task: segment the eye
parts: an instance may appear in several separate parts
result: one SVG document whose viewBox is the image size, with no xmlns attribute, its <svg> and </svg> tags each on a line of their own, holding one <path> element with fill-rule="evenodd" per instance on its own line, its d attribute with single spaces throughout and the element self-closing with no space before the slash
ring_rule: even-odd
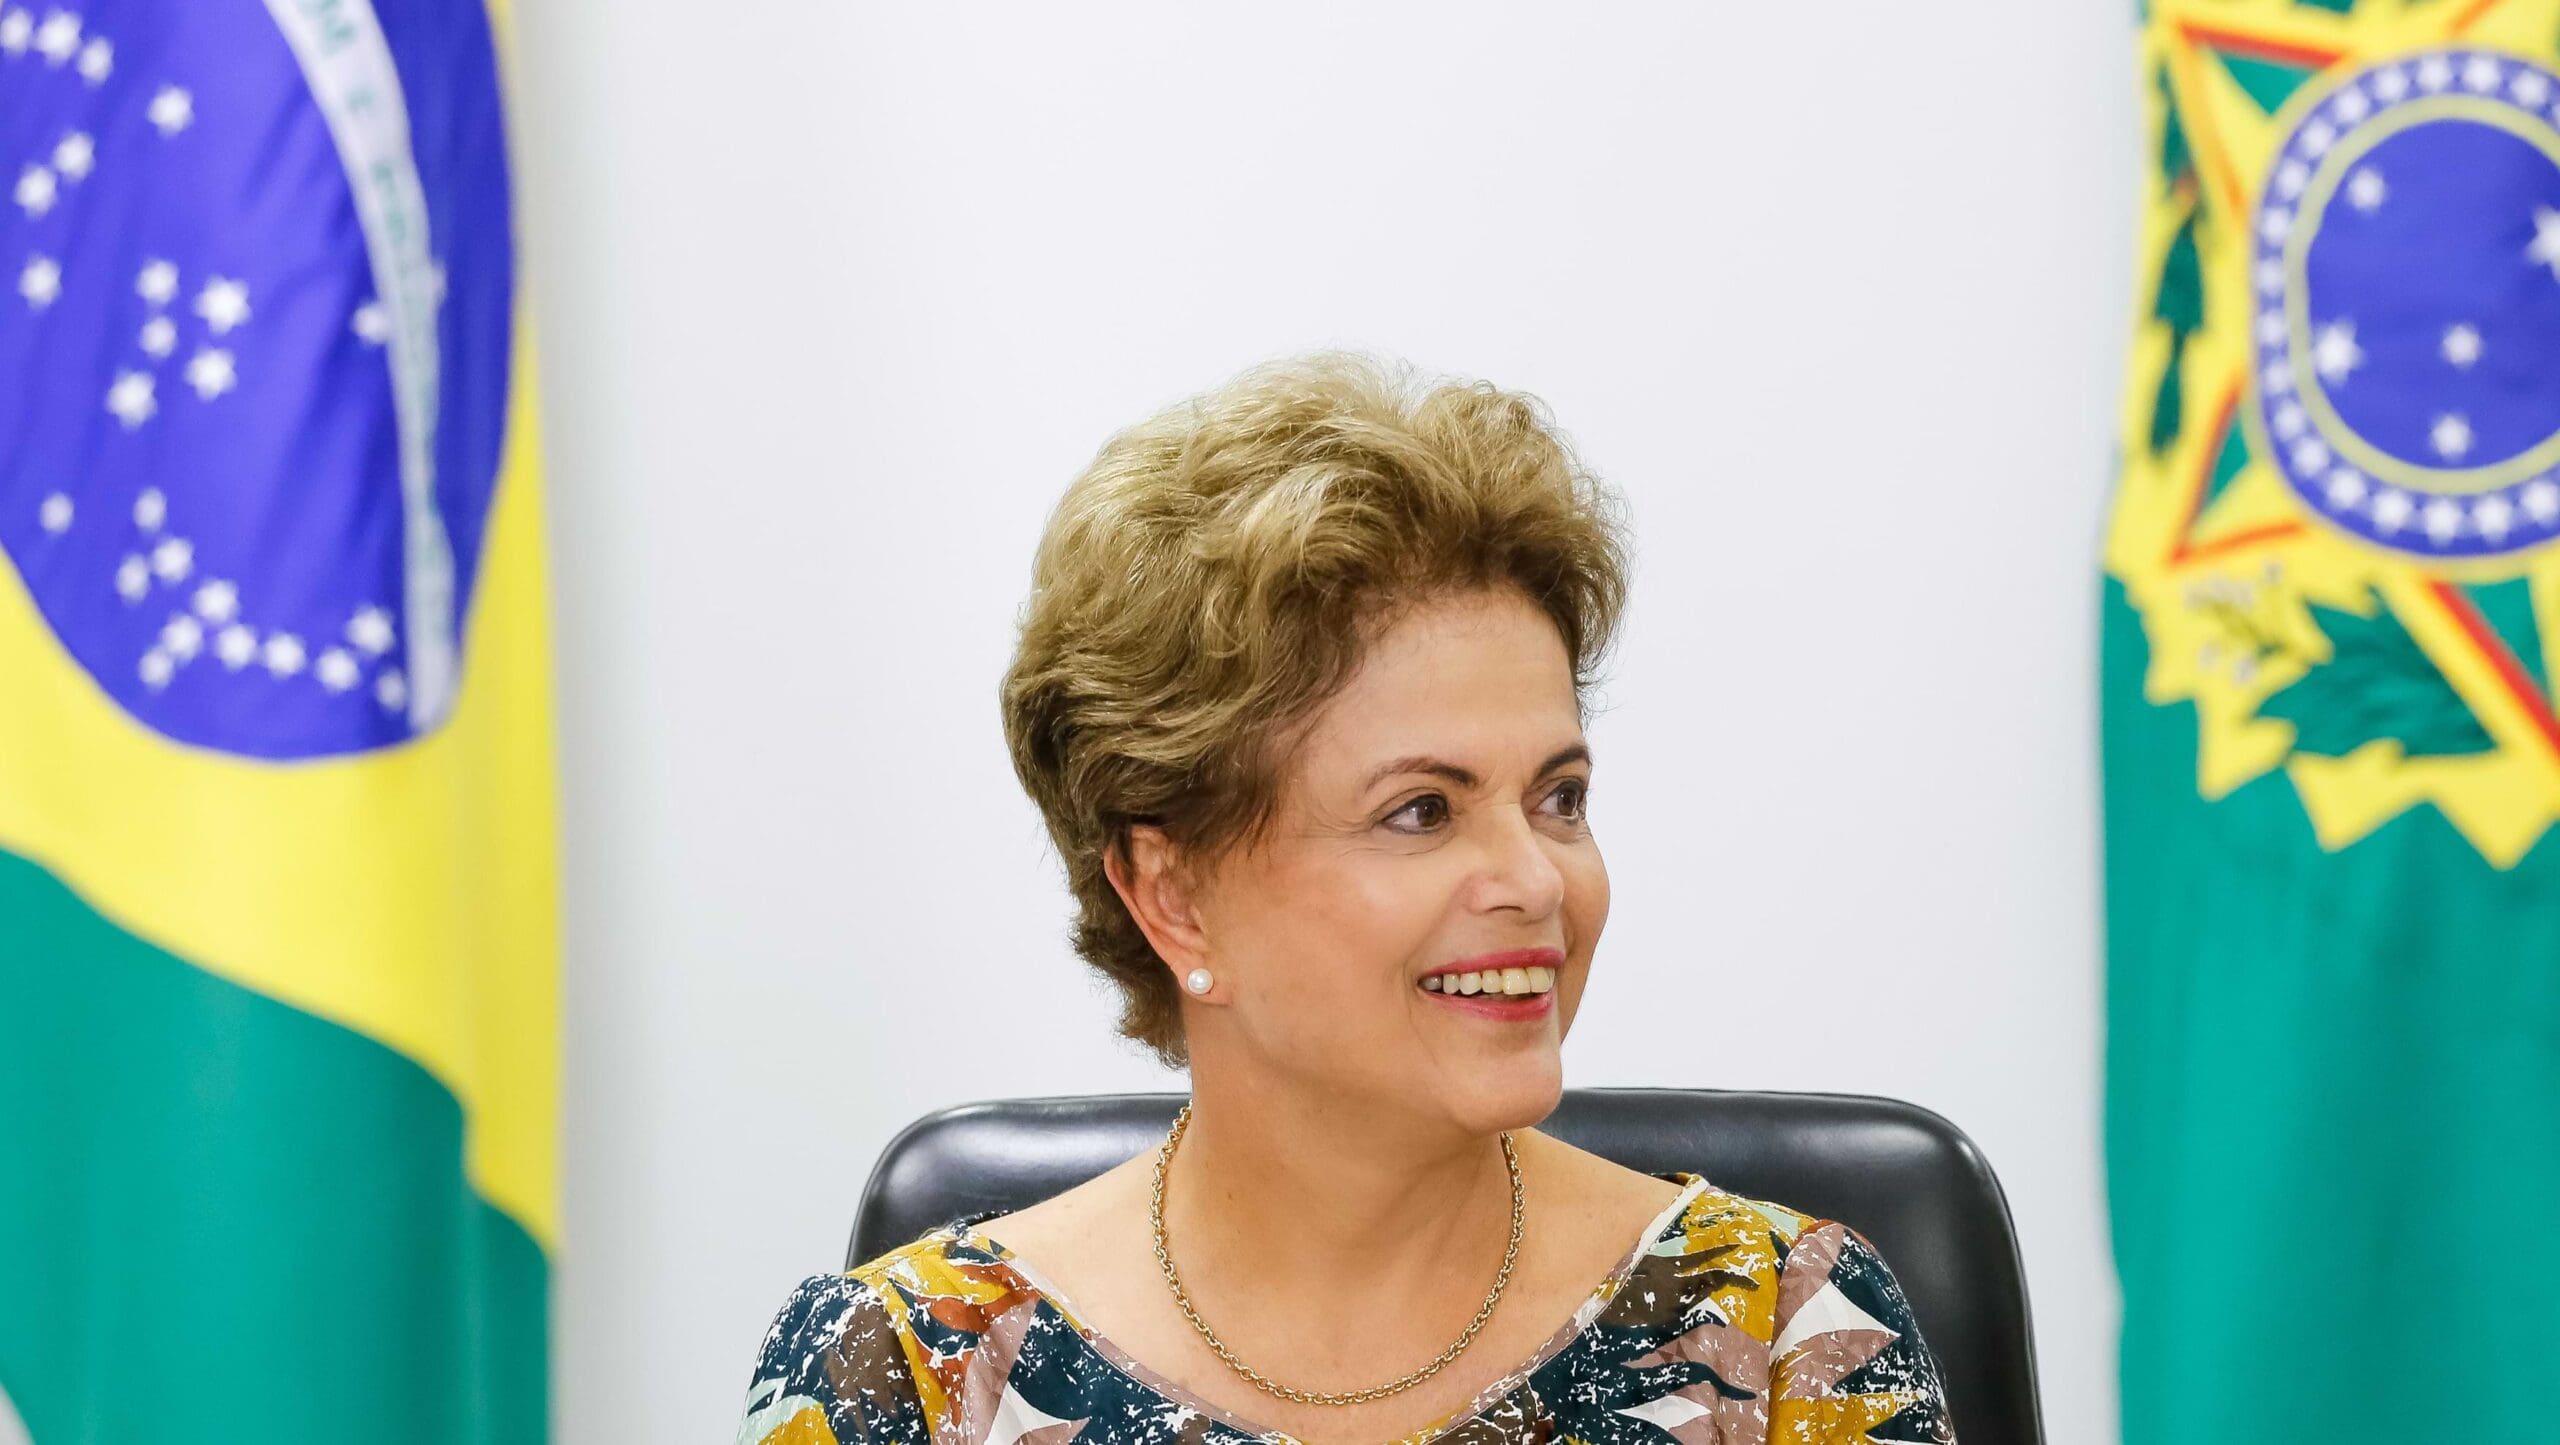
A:
<svg viewBox="0 0 2560 1445">
<path fill-rule="evenodd" d="M 1421 812 L 1421 828 L 1398 828 L 1398 833 L 1427 833 L 1449 817 L 1449 799 L 1433 792 L 1425 792 L 1388 815 L 1388 822 L 1394 822 L 1410 812 Z"/>
<path fill-rule="evenodd" d="M 1560 804 L 1558 816 L 1574 821 L 1586 821 L 1589 784 L 1578 777 L 1561 780 L 1548 795 L 1548 801 Z"/>
</svg>

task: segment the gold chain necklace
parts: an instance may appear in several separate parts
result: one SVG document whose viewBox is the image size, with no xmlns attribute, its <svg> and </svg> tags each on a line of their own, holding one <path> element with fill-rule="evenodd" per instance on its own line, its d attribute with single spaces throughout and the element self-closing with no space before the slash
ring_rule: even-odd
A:
<svg viewBox="0 0 2560 1445">
<path fill-rule="evenodd" d="M 1456 1341 L 1428 1364 L 1385 1384 L 1348 1392 L 1316 1392 L 1280 1385 L 1241 1361 L 1219 1338 L 1194 1307 L 1179 1278 L 1167 1246 L 1163 1209 L 1167 1166 L 1192 1114 L 1188 1101 L 1178 1113 L 1154 1164 L 1151 1212 L 1154 1252 L 1178 1306 L 1207 1344 L 1231 1369 L 1264 1392 L 1300 1403 L 1320 1405 L 1348 1405 L 1375 1400 L 1407 1390 L 1436 1374 L 1466 1349 L 1489 1318 L 1508 1281 L 1523 1234 L 1524 1190 L 1520 1163 L 1508 1130 L 1499 1135 L 1511 1184 L 1510 1236 L 1497 1278 L 1479 1310 Z"/>
</svg>

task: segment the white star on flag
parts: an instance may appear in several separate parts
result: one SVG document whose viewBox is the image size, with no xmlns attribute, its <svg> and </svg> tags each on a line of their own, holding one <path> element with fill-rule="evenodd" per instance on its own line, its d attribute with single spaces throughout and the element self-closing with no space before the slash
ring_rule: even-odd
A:
<svg viewBox="0 0 2560 1445">
<path fill-rule="evenodd" d="M 39 509 L 39 524 L 47 534 L 58 535 L 66 531 L 72 522 L 74 514 L 73 500 L 67 495 L 57 492 L 46 497 Z"/>
<path fill-rule="evenodd" d="M 14 57 L 23 54 L 28 47 L 33 31 L 33 19 L 26 10 L 12 10 L 0 16 L 0 52 Z"/>
<path fill-rule="evenodd" d="M 214 648 L 216 656 L 228 670 L 237 671 L 246 665 L 256 655 L 257 647 L 254 631 L 243 624 L 235 623 L 225 627 L 216 637 Z"/>
<path fill-rule="evenodd" d="M 2260 235 L 2271 244 L 2281 244 L 2290 233 L 2294 217 L 2289 210 L 2275 209 L 2269 211 L 2263 216 L 2260 227 Z"/>
<path fill-rule="evenodd" d="M 264 664 L 272 676 L 282 678 L 297 674 L 304 665 L 306 656 L 304 648 L 298 637 L 289 633 L 274 633 L 269 636 L 263 648 Z"/>
<path fill-rule="evenodd" d="M 407 700 L 406 680 L 398 669 L 391 669 L 383 672 L 376 680 L 375 693 L 380 705 L 385 709 L 396 713 L 404 708 Z"/>
<path fill-rule="evenodd" d="M 2500 496 L 2493 494 L 2476 501 L 2473 508 L 2473 521 L 2480 534 L 2494 543 L 2505 535 L 2513 519 L 2512 507 Z"/>
<path fill-rule="evenodd" d="M 80 41 L 81 23 L 78 17 L 60 10 L 51 11 L 35 32 L 34 47 L 49 64 L 58 66 L 68 61 L 77 49 Z"/>
<path fill-rule="evenodd" d="M 166 653 L 155 647 L 144 654 L 139 665 L 139 675 L 146 685 L 156 690 L 166 685 L 174 672 L 174 665 Z"/>
<path fill-rule="evenodd" d="M 343 649 L 331 648 L 321 654 L 314 669 L 315 676 L 330 692 L 343 692 L 355 685 L 359 678 L 359 669 L 354 657 Z"/>
<path fill-rule="evenodd" d="M 113 71 L 113 46 L 101 37 L 87 42 L 80 50 L 77 65 L 78 72 L 92 86 L 102 84 Z"/>
<path fill-rule="evenodd" d="M 357 337 L 368 344 L 379 346 L 387 341 L 390 329 L 387 311 L 380 302 L 368 300 L 356 309 L 351 320 L 351 329 Z"/>
<path fill-rule="evenodd" d="M 41 165 L 30 164 L 23 169 L 13 191 L 13 201 L 32 218 L 39 218 L 50 210 L 58 194 L 57 179 L 51 170 Z"/>
<path fill-rule="evenodd" d="M 2378 209 L 2387 197 L 2387 190 L 2383 177 L 2371 167 L 2360 167 L 2351 174 L 2346 188 L 2349 201 L 2358 211 L 2370 213 Z"/>
<path fill-rule="evenodd" d="M 2545 206 L 2537 207 L 2534 219 L 2537 235 L 2526 251 L 2530 260 L 2550 267 L 2556 279 L 2560 279 L 2560 209 Z"/>
<path fill-rule="evenodd" d="M 2547 477 L 2538 479 L 2526 486 L 2518 495 L 2525 512 L 2537 522 L 2547 524 L 2560 518 L 2560 486 Z"/>
<path fill-rule="evenodd" d="M 2310 168 L 2299 160 L 2287 159 L 2279 165 L 2273 177 L 2275 187 L 2280 196 L 2288 201 L 2298 200 L 2311 176 Z"/>
<path fill-rule="evenodd" d="M 216 276 L 208 281 L 198 294 L 194 309 L 213 334 L 220 336 L 244 322 L 250 315 L 246 286 L 239 281 Z"/>
<path fill-rule="evenodd" d="M 156 382 L 149 373 L 128 370 L 119 373 L 109 389 L 106 406 L 128 429 L 138 428 L 156 413 Z"/>
<path fill-rule="evenodd" d="M 2459 323 L 2447 329 L 2442 336 L 2441 349 L 2444 359 L 2455 367 L 2466 369 L 2478 361 L 2482 353 L 2482 339 L 2477 328 L 2467 323 Z"/>
<path fill-rule="evenodd" d="M 155 259 L 146 262 L 137 275 L 136 294 L 153 306 L 166 306 L 178 290 L 179 278 L 176 266 L 167 260 Z"/>
<path fill-rule="evenodd" d="M 155 94 L 146 111 L 147 120 L 166 137 L 173 136 L 191 124 L 193 117 L 191 93 L 180 87 L 166 86 Z"/>
<path fill-rule="evenodd" d="M 2430 538 L 2440 544 L 2449 541 L 2459 533 L 2463 517 L 2463 510 L 2460 504 L 2446 498 L 2438 498 L 2427 505 L 2423 513 L 2424 526 Z"/>
<path fill-rule="evenodd" d="M 2366 490 L 2365 479 L 2353 470 L 2342 468 L 2331 473 L 2326 490 L 2327 497 L 2332 506 L 2342 509 L 2351 508 L 2364 498 Z"/>
<path fill-rule="evenodd" d="M 2397 490 L 2386 489 L 2377 495 L 2372 510 L 2377 527 L 2385 533 L 2393 532 L 2406 523 L 2415 508 L 2408 494 Z"/>
<path fill-rule="evenodd" d="M 164 582 L 174 584 L 184 580 L 192 570 L 193 552 L 191 543 L 183 538 L 172 537 L 164 539 L 153 548 L 151 554 L 151 567 L 154 575 Z"/>
<path fill-rule="evenodd" d="M 2356 344 L 2353 321 L 2343 319 L 2322 326 L 2314 338 L 2312 352 L 2314 368 L 2324 381 L 2334 386 L 2342 382 L 2364 359 L 2364 354 Z"/>
<path fill-rule="evenodd" d="M 2471 428 L 2466 418 L 2458 414 L 2447 414 L 2438 417 L 2430 433 L 2430 442 L 2439 455 L 2449 461 L 2459 460 L 2470 449 L 2473 437 Z"/>
<path fill-rule="evenodd" d="M 2440 91 L 2451 83 L 2453 76 L 2451 64 L 2447 57 L 2439 54 L 2428 56 L 2418 64 L 2416 79 L 2421 88 L 2430 91 Z"/>
<path fill-rule="evenodd" d="M 149 565 L 140 555 L 128 555 L 119 566 L 115 581 L 117 592 L 129 603 L 139 602 L 147 592 L 150 582 Z"/>
<path fill-rule="evenodd" d="M 2396 65 L 2381 70 L 2374 78 L 2373 84 L 2376 95 L 2387 103 L 2395 103 L 2407 95 L 2410 85 L 2408 74 Z"/>
<path fill-rule="evenodd" d="M 2538 109 L 2552 98 L 2551 83 L 2539 72 L 2527 69 L 2519 71 L 2509 86 L 2509 94 L 2520 104 L 2531 109 Z"/>
<path fill-rule="evenodd" d="M 231 390 L 236 382 L 236 368 L 230 351 L 214 348 L 201 349 L 190 359 L 185 371 L 185 379 L 202 400 L 212 400 Z"/>
<path fill-rule="evenodd" d="M 2372 102 L 2359 90 L 2350 85 L 2340 93 L 2332 105 L 2332 113 L 2343 123 L 2351 126 L 2359 123 L 2372 113 Z"/>
<path fill-rule="evenodd" d="M 22 269 L 19 280 L 19 292 L 30 306 L 40 310 L 50 305 L 60 294 L 61 274 L 59 264 L 50 258 L 38 255 L 30 257 Z"/>
<path fill-rule="evenodd" d="M 176 340 L 175 325 L 164 315 L 146 322 L 138 337 L 138 344 L 145 353 L 155 358 L 164 358 L 171 354 Z"/>
<path fill-rule="evenodd" d="M 203 635 L 201 624 L 192 616 L 182 613 L 172 617 L 162 630 L 160 641 L 161 646 L 180 662 L 190 660 L 200 651 Z"/>
<path fill-rule="evenodd" d="M 209 622 L 219 624 L 231 621 L 236 615 L 238 602 L 236 585 L 226 580 L 216 579 L 207 581 L 196 591 L 193 604 L 196 612 Z"/>
<path fill-rule="evenodd" d="M 357 610 L 347 625 L 346 636 L 350 643 L 367 654 L 378 657 L 389 650 L 393 643 L 395 635 L 390 613 L 380 607 L 367 606 Z"/>
<path fill-rule="evenodd" d="M 53 153 L 54 168 L 65 178 L 75 183 L 85 179 L 94 167 L 94 141 L 87 133 L 75 131 L 67 134 L 57 145 Z"/>
<path fill-rule="evenodd" d="M 164 494 L 155 488 L 148 488 L 137 496 L 133 511 L 133 518 L 136 525 L 146 531 L 157 531 L 166 519 L 166 502 Z"/>
<path fill-rule="evenodd" d="M 2486 55 L 2475 54 L 2465 65 L 2462 75 L 2464 85 L 2471 90 L 2485 94 L 2496 89 L 2503 78 L 2503 72 L 2495 60 Z"/>
<path fill-rule="evenodd" d="M 2315 158 L 2323 156 L 2334 144 L 2338 135 L 2336 128 L 2325 120 L 2315 120 L 2303 128 L 2300 138 L 2305 153 Z"/>
</svg>

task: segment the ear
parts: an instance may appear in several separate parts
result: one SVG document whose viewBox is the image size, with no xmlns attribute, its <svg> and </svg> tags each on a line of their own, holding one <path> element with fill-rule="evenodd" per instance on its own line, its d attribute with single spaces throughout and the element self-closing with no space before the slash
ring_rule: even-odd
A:
<svg viewBox="0 0 2560 1445">
<path fill-rule="evenodd" d="M 1193 894 L 1193 884 L 1180 866 L 1179 854 L 1160 827 L 1140 823 L 1129 827 L 1125 849 L 1105 847 L 1104 866 L 1107 878 L 1150 943 L 1177 978 L 1208 962 L 1207 942 Z"/>
</svg>

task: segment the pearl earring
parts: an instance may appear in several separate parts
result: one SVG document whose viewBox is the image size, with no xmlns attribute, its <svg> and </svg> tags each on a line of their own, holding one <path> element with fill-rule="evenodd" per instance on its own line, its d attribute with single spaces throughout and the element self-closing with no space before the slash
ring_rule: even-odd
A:
<svg viewBox="0 0 2560 1445">
<path fill-rule="evenodd" d="M 1213 986 L 1213 976 L 1207 968 L 1195 968 L 1189 972 L 1185 979 L 1186 986 L 1193 995 L 1205 995 Z"/>
</svg>

